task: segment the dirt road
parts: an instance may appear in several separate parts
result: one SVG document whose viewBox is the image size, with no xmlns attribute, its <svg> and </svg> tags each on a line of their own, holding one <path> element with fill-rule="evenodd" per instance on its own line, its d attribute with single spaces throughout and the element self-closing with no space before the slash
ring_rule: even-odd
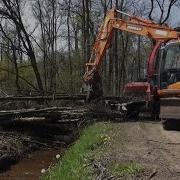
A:
<svg viewBox="0 0 180 180">
<path fill-rule="evenodd" d="M 170 131 L 164 131 L 160 122 L 144 122 L 140 121 L 138 122 L 131 122 L 117 123 L 113 124 L 112 129 L 110 133 L 113 140 L 111 143 L 110 151 L 109 149 L 104 155 L 104 159 L 118 163 L 122 163 L 133 162 L 140 164 L 145 170 L 144 174 L 139 177 L 133 177 L 133 179 L 155 179 L 170 180 L 168 179 L 179 180 L 180 178 L 180 132 Z M 150 176 L 154 173 L 153 177 Z"/>
</svg>

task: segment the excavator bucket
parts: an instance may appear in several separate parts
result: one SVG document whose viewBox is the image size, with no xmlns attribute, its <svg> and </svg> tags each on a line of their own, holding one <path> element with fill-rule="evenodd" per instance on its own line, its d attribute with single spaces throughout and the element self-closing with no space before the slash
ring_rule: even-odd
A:
<svg viewBox="0 0 180 180">
<path fill-rule="evenodd" d="M 89 78 L 87 73 L 87 76 L 86 74 L 87 78 L 83 78 L 86 79 L 88 79 L 87 84 L 89 88 L 88 89 L 86 98 L 87 102 L 91 102 L 90 101 L 102 96 L 103 94 L 102 85 L 102 81 L 100 76 L 98 72 L 97 71 L 93 71 L 90 75 Z"/>
</svg>

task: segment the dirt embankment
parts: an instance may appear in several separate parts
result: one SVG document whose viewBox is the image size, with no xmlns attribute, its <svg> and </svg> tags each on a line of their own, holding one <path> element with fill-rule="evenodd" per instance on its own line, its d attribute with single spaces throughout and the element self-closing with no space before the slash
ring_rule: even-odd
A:
<svg viewBox="0 0 180 180">
<path fill-rule="evenodd" d="M 78 106 L 57 107 L 53 108 L 47 108 L 44 106 L 40 108 L 28 109 L 6 110 L 0 111 L 0 173 L 1 173 L 9 169 L 11 165 L 15 164 L 25 158 L 28 158 L 31 153 L 41 150 L 42 154 L 46 150 L 53 150 L 48 152 L 54 153 L 54 149 L 58 149 L 60 151 L 65 148 L 75 140 L 79 135 L 79 129 L 83 124 L 84 119 L 83 116 L 84 109 Z M 36 166 L 34 163 L 32 166 Z M 0 180 L 2 177 L 0 174 Z"/>
<path fill-rule="evenodd" d="M 180 132 L 172 131 L 167 131 L 163 130 L 161 122 L 154 122 L 148 121 L 150 122 L 131 122 L 117 123 L 113 124 L 109 133 L 111 137 L 112 141 L 110 146 L 107 152 L 104 152 L 103 156 L 100 160 L 107 166 L 112 163 L 121 164 L 125 164 L 129 163 L 134 162 L 138 164 L 143 167 L 144 171 L 142 174 L 137 174 L 131 178 L 134 179 L 148 179 L 167 180 L 171 179 L 176 180 L 180 180 Z M 120 179 L 129 179 L 129 177 L 123 176 L 125 177 L 120 177 Z"/>
</svg>

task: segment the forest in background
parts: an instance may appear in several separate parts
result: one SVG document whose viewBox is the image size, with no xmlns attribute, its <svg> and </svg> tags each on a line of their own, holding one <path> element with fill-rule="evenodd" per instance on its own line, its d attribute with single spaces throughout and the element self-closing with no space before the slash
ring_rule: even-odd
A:
<svg viewBox="0 0 180 180">
<path fill-rule="evenodd" d="M 102 22 L 107 12 L 110 8 L 115 7 L 120 10 L 134 15 L 150 19 L 161 24 L 171 24 L 171 13 L 174 7 L 178 8 L 180 4 L 177 0 L 79 0 L 20 0 L 0 0 L 0 16 L 1 20 L 0 27 L 0 89 L 9 93 L 34 91 L 45 94 L 50 93 L 55 93 L 78 94 L 83 83 L 82 81 L 86 63 L 90 57 L 91 48 L 98 32 L 98 29 Z M 145 78 L 146 72 L 146 66 L 147 58 L 152 46 L 153 42 L 146 38 L 119 31 L 115 31 L 110 47 L 107 51 L 102 68 L 102 77 L 105 94 L 112 95 L 120 95 L 123 89 L 123 85 L 127 82 Z"/>
</svg>

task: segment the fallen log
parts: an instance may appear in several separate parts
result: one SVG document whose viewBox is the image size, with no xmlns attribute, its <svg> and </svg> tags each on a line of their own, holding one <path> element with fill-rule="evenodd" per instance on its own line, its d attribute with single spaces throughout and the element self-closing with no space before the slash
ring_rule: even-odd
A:
<svg viewBox="0 0 180 180">
<path fill-rule="evenodd" d="M 47 101 L 60 100 L 85 100 L 86 98 L 86 96 L 84 95 L 77 95 L 71 96 L 65 95 L 67 96 L 36 96 L 30 97 L 32 96 L 26 96 L 22 97 L 14 96 L 0 97 L 0 101 L 45 101 L 49 100 Z"/>
<path fill-rule="evenodd" d="M 10 96 L 0 97 L 0 101 L 45 101 L 62 100 L 84 100 L 85 102 L 86 98 L 86 95 L 84 94 L 79 94 L 77 95 L 57 95 L 41 96 Z M 106 100 L 111 100 L 123 102 L 126 101 L 124 102 L 131 100 L 129 99 L 133 99 L 133 97 L 114 96 L 105 96 L 101 97 L 95 100 L 95 101 Z"/>
<path fill-rule="evenodd" d="M 124 115 L 122 113 L 118 112 L 87 112 L 86 115 L 86 117 L 94 119 L 104 120 L 111 119 L 111 120 L 117 118 L 123 118 Z"/>
<path fill-rule="evenodd" d="M 44 117 L 23 117 L 25 118 L 21 117 L 17 117 L 13 120 L 16 122 L 48 122 L 48 120 Z"/>
<path fill-rule="evenodd" d="M 12 121 L 14 121 L 21 118 L 34 117 L 40 117 L 38 118 L 37 119 L 37 120 L 41 118 L 42 121 L 42 117 L 46 117 L 47 116 L 52 112 L 58 109 L 57 107 L 50 107 L 52 108 L 37 109 L 39 110 L 35 109 L 20 110 L 14 111 L 0 111 L 0 124 L 8 123 Z M 53 121 L 52 119 L 50 120 L 51 119 L 46 119 L 46 121 Z M 57 116 L 58 117 L 60 118 L 60 113 L 58 113 Z M 56 119 L 53 120 L 56 121 Z M 35 121 L 35 118 L 34 119 Z"/>
</svg>

